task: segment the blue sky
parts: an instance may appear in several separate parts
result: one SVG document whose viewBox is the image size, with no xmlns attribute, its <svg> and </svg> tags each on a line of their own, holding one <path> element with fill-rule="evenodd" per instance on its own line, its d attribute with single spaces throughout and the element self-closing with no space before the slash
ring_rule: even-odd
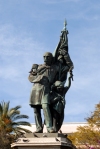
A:
<svg viewBox="0 0 100 149">
<path fill-rule="evenodd" d="M 13 107 L 17 105 L 22 105 L 21 113 L 26 114 L 30 117 L 29 120 L 30 122 L 34 123 L 34 118 L 33 109 L 29 105 L 29 98 L 32 85 L 28 80 L 28 75 L 31 67 L 33 63 L 42 64 L 43 62 L 43 54 L 47 51 L 53 52 L 57 45 L 58 44 L 61 31 L 63 28 L 63 24 L 66 17 L 67 23 L 68 23 L 67 28 L 69 32 L 68 36 L 69 44 L 69 53 L 75 67 L 73 72 L 74 74 L 74 80 L 70 89 L 66 95 L 66 100 L 65 117 L 64 122 L 83 122 L 85 117 L 89 116 L 90 112 L 94 110 L 95 104 L 99 103 L 100 99 L 100 57 L 100 2 L 99 0 L 93 1 L 95 0 L 0 0 L 0 100 L 10 101 L 10 106 Z"/>
</svg>

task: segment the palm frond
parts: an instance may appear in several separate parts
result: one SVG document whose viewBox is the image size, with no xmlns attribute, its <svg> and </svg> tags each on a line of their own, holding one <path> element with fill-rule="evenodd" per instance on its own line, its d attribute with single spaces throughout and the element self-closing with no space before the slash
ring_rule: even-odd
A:
<svg viewBox="0 0 100 149">
<path fill-rule="evenodd" d="M 11 124 L 14 129 L 16 127 L 19 126 L 18 122 L 12 122 Z"/>
<path fill-rule="evenodd" d="M 9 102 L 4 102 L 3 100 L 2 104 L 3 108 L 3 115 L 7 116 L 7 114 L 9 107 L 9 103 L 11 102 L 7 101 Z"/>
<path fill-rule="evenodd" d="M 10 109 L 9 112 L 9 114 L 13 112 L 11 111 L 17 111 L 21 112 L 17 109 L 20 109 L 22 107 L 19 105 L 15 107 Z"/>
<path fill-rule="evenodd" d="M 12 119 L 16 116 L 20 114 L 20 111 L 19 110 L 15 110 L 13 109 L 8 112 L 8 117 L 10 117 Z"/>
<path fill-rule="evenodd" d="M 11 109 L 17 110 L 21 108 L 21 106 L 19 105 L 13 108 Z"/>
<path fill-rule="evenodd" d="M 16 127 L 15 130 L 17 132 L 23 132 L 23 131 L 28 133 L 33 132 L 25 128 L 20 127 Z"/>
<path fill-rule="evenodd" d="M 13 119 L 11 120 L 15 121 L 19 119 L 26 118 L 28 119 L 29 117 L 26 115 L 20 115 L 13 117 Z"/>
<path fill-rule="evenodd" d="M 20 121 L 18 122 L 14 123 L 16 124 L 17 123 L 17 125 L 30 126 L 32 125 L 28 122 L 24 121 Z"/>
<path fill-rule="evenodd" d="M 9 109 L 9 103 L 11 102 L 4 102 L 4 101 L 0 103 L 0 129 L 6 129 L 4 130 L 8 133 L 15 132 L 17 134 L 19 132 L 23 133 L 22 132 L 22 131 L 26 132 L 30 132 L 31 131 L 22 127 L 25 126 L 30 126 L 32 125 L 28 122 L 24 121 L 17 121 L 18 119 L 27 118 L 28 118 L 28 116 L 23 114 L 21 116 L 19 109 L 22 107 L 19 105 L 13 108 Z"/>
</svg>

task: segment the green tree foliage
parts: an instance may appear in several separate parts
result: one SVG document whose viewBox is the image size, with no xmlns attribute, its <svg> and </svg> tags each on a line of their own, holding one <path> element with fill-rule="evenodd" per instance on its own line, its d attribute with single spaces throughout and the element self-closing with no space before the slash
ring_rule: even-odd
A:
<svg viewBox="0 0 100 149">
<path fill-rule="evenodd" d="M 4 102 L 4 101 L 0 103 L 0 143 L 1 147 L 0 145 L 1 148 L 0 149 L 6 149 L 6 147 L 7 143 L 9 147 L 9 143 L 11 143 L 14 138 L 15 135 L 15 140 L 19 135 L 20 135 L 26 132 L 30 132 L 29 130 L 22 127 L 23 126 L 30 126 L 32 125 L 28 122 L 22 120 L 20 120 L 24 118 L 25 119 L 29 118 L 27 117 L 29 116 L 20 114 L 20 110 L 18 110 L 22 107 L 20 106 L 19 105 L 15 107 L 10 109 L 9 106 L 9 102 Z M 13 133 L 14 135 L 12 135 Z"/>
<path fill-rule="evenodd" d="M 86 117 L 87 122 L 87 126 L 81 126 L 77 128 L 77 132 L 76 132 L 71 135 L 69 135 L 69 137 L 73 143 L 75 145 L 79 148 L 83 148 L 84 147 L 88 149 L 100 149 L 100 103 L 98 103 L 95 107 L 95 109 L 87 119 Z"/>
</svg>

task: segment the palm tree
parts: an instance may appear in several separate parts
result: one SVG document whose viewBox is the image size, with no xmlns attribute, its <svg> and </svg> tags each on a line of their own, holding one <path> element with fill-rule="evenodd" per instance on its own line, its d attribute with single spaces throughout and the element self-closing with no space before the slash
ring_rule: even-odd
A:
<svg viewBox="0 0 100 149">
<path fill-rule="evenodd" d="M 28 122 L 24 121 L 17 121 L 20 119 L 24 118 L 28 118 L 28 116 L 26 115 L 21 115 L 19 109 L 22 107 L 19 105 L 13 108 L 9 109 L 9 103 L 11 102 L 4 102 L 4 101 L 0 103 L 0 131 L 5 130 L 7 134 L 14 133 L 17 135 L 20 133 L 26 132 L 30 132 L 29 130 L 22 127 L 23 126 L 30 126 L 32 125 Z"/>
</svg>

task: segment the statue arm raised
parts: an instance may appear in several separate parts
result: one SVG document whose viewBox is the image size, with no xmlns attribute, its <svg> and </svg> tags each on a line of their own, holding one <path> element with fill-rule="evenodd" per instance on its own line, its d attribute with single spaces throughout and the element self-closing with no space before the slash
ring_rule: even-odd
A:
<svg viewBox="0 0 100 149">
<path fill-rule="evenodd" d="M 64 92 L 66 93 L 69 89 L 71 85 L 71 80 L 73 77 L 72 71 L 71 73 L 70 71 L 70 75 L 68 79 L 68 84 L 65 88 Z"/>
</svg>

